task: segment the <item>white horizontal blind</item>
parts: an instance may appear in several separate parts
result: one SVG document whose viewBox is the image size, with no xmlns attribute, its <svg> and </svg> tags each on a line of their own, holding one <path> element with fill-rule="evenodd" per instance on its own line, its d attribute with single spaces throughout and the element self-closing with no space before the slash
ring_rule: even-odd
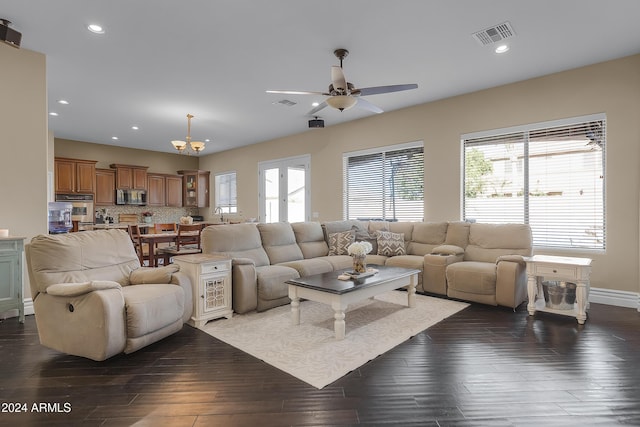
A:
<svg viewBox="0 0 640 427">
<path fill-rule="evenodd" d="M 501 223 L 507 222 L 530 223 L 535 246 L 593 249 L 603 250 L 605 246 L 604 184 L 605 168 L 605 119 L 603 114 L 586 120 L 576 119 L 550 125 L 541 124 L 520 128 L 518 132 L 500 133 L 474 138 L 463 138 L 464 150 L 464 180 L 463 216 L 467 220 Z"/>
<path fill-rule="evenodd" d="M 220 208 L 223 213 L 237 213 L 237 196 L 236 173 L 235 171 L 215 175 L 215 200 L 216 208 Z"/>
<path fill-rule="evenodd" d="M 400 147 L 387 147 L 374 152 L 346 153 L 343 158 L 343 171 L 344 187 L 343 198 L 345 219 L 376 219 L 392 221 L 421 221 L 424 216 L 424 154 L 423 143 Z"/>
</svg>

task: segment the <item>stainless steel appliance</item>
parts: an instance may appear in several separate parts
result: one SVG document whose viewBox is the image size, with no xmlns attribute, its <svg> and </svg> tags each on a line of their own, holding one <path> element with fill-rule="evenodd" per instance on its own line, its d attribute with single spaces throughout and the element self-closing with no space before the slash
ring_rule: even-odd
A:
<svg viewBox="0 0 640 427">
<path fill-rule="evenodd" d="M 56 194 L 56 202 L 62 202 L 71 203 L 72 207 L 71 216 L 71 221 L 78 221 L 78 229 L 79 231 L 92 229 L 94 222 L 94 198 L 93 194 Z"/>
<path fill-rule="evenodd" d="M 72 209 L 72 204 L 64 202 L 48 202 L 48 214 L 49 234 L 67 233 L 73 227 L 71 217 Z"/>
</svg>

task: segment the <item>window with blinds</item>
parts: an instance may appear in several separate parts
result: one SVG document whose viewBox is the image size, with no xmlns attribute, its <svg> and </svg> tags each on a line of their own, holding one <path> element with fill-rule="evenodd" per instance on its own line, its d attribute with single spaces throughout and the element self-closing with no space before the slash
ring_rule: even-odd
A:
<svg viewBox="0 0 640 427">
<path fill-rule="evenodd" d="M 379 149 L 347 153 L 343 157 L 343 185 L 344 219 L 350 219 L 399 221 L 422 221 L 424 216 L 424 153 L 423 142 L 387 147 Z"/>
<path fill-rule="evenodd" d="M 463 184 L 463 216 L 465 220 L 499 223 L 513 222 L 531 224 L 534 246 L 605 250 L 605 158 L 606 122 L 604 113 L 592 116 L 525 126 L 501 131 L 463 136 L 464 175 Z"/>
<path fill-rule="evenodd" d="M 215 175 L 215 203 L 216 209 L 219 208 L 221 213 L 237 213 L 236 181 L 236 172 L 235 171 Z"/>
</svg>

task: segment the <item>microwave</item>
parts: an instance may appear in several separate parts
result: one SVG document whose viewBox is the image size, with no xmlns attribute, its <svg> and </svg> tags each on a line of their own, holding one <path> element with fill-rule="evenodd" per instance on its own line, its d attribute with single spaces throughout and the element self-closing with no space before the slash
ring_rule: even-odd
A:
<svg viewBox="0 0 640 427">
<path fill-rule="evenodd" d="M 116 192 L 116 205 L 135 205 L 142 206 L 146 205 L 147 195 L 145 190 L 137 190 L 121 189 L 117 189 Z"/>
</svg>

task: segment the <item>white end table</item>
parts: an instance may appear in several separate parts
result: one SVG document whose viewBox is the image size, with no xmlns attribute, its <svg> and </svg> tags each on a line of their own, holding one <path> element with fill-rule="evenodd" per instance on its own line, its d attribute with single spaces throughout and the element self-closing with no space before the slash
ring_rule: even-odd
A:
<svg viewBox="0 0 640 427">
<path fill-rule="evenodd" d="M 225 257 L 207 254 L 192 254 L 173 257 L 173 262 L 180 266 L 180 270 L 188 275 L 192 285 L 193 297 L 193 314 L 188 323 L 197 328 L 201 328 L 210 320 L 222 317 L 231 318 L 233 314 L 232 304 L 231 271 L 231 259 Z"/>
<path fill-rule="evenodd" d="M 590 277 L 592 260 L 588 258 L 566 257 L 542 255 L 536 255 L 525 259 L 527 266 L 527 274 L 528 278 L 527 287 L 529 301 L 527 307 L 529 315 L 534 315 L 536 311 L 547 312 L 575 317 L 579 324 L 584 324 L 587 317 L 586 311 L 589 305 Z M 576 283 L 576 302 L 573 309 L 562 310 L 546 307 L 542 290 L 542 278 L 567 281 Z"/>
</svg>

